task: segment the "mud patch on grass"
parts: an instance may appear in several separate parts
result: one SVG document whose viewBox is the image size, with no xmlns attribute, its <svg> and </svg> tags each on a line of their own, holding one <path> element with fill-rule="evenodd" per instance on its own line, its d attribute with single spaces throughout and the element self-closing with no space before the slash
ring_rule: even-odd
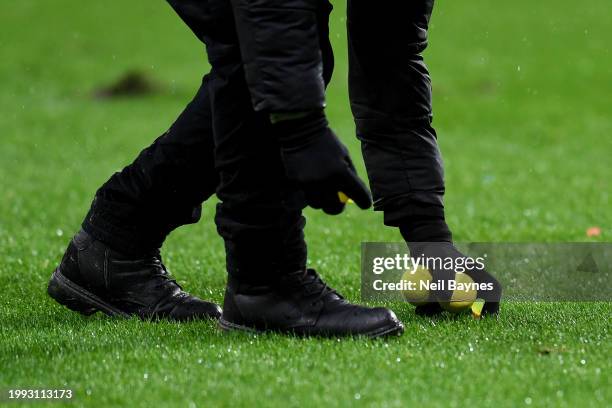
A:
<svg viewBox="0 0 612 408">
<path fill-rule="evenodd" d="M 101 86 L 93 91 L 93 97 L 96 99 L 108 99 L 132 97 L 144 97 L 159 93 L 162 91 L 161 85 L 157 83 L 143 72 L 135 70 L 127 72 L 118 78 L 112 83 Z"/>
</svg>

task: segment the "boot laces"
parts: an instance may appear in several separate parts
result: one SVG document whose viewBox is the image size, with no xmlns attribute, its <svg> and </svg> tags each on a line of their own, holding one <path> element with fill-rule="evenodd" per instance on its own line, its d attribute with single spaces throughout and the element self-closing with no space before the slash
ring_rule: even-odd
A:
<svg viewBox="0 0 612 408">
<path fill-rule="evenodd" d="M 332 293 L 342 298 L 342 296 L 334 289 L 328 286 L 314 270 L 309 268 L 305 270 L 299 270 L 288 275 L 289 277 L 294 283 L 294 287 L 304 288 L 304 294 L 309 297 L 312 296 L 314 297 L 313 303 L 323 298 L 327 295 Z"/>
<path fill-rule="evenodd" d="M 164 264 L 160 251 L 157 249 L 148 254 L 143 260 L 144 265 L 151 268 L 151 276 L 155 278 L 159 278 L 160 280 L 158 287 L 162 287 L 168 284 L 174 285 L 182 290 L 182 288 L 171 275 L 170 272 Z"/>
</svg>

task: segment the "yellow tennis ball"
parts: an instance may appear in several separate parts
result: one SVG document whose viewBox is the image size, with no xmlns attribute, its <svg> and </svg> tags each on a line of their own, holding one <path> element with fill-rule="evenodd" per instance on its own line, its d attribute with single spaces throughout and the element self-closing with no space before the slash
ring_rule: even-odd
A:
<svg viewBox="0 0 612 408">
<path fill-rule="evenodd" d="M 402 276 L 402 280 L 406 285 L 409 281 L 411 283 L 410 288 L 405 288 L 402 293 L 406 301 L 416 306 L 426 304 L 429 298 L 430 294 L 428 287 L 432 280 L 432 276 L 429 270 L 419 266 L 414 272 L 411 270 L 406 270 Z"/>
<path fill-rule="evenodd" d="M 458 313 L 470 308 L 476 299 L 477 295 L 477 291 L 476 286 L 472 278 L 468 275 L 464 273 L 457 273 L 455 276 L 455 285 L 450 302 L 439 302 L 442 308 L 453 313 Z M 452 282 L 448 282 L 450 290 Z"/>
</svg>

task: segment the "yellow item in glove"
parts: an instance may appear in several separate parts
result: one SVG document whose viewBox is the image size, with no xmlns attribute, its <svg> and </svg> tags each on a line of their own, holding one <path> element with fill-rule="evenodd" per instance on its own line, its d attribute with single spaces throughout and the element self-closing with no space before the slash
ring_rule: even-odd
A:
<svg viewBox="0 0 612 408">
<path fill-rule="evenodd" d="M 342 202 L 344 204 L 349 203 L 353 203 L 353 200 L 349 198 L 346 194 L 340 191 L 339 193 L 338 191 L 338 197 L 341 203 Z"/>
<path fill-rule="evenodd" d="M 458 313 L 470 309 L 477 297 L 477 290 L 473 288 L 474 282 L 470 276 L 464 273 L 457 273 L 454 280 L 457 286 L 460 286 L 460 288 L 453 290 L 451 298 L 449 302 L 439 302 L 442 308 L 452 313 Z M 463 289 L 464 286 L 468 289 Z"/>
</svg>

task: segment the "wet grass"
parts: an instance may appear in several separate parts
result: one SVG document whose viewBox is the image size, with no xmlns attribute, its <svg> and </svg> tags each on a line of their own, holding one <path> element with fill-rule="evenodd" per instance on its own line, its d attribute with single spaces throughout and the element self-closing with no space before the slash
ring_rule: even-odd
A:
<svg viewBox="0 0 612 408">
<path fill-rule="evenodd" d="M 408 328 L 403 337 L 386 341 L 299 339 L 274 335 L 222 335 L 212 323 L 176 324 L 110 320 L 100 315 L 85 319 L 54 304 L 44 293 L 46 281 L 82 218 L 97 187 L 166 129 L 195 91 L 207 65 L 202 48 L 164 2 L 116 1 L 88 4 L 70 0 L 47 2 L 25 0 L 5 6 L 0 16 L 1 77 L 0 110 L 0 309 L 0 388 L 54 387 L 74 389 L 76 406 L 231 406 L 264 405 L 473 406 L 605 406 L 611 399 L 610 303 L 506 304 L 499 319 L 475 321 L 466 316 L 433 320 L 416 317 L 409 305 L 391 304 Z M 612 147 L 608 84 L 611 75 L 607 3 L 599 0 L 581 8 L 568 0 L 495 4 L 481 1 L 440 2 L 435 13 L 427 56 L 434 81 L 435 123 L 446 163 L 448 219 L 458 241 L 609 241 L 611 214 L 609 157 Z M 381 214 L 350 209 L 334 219 L 309 210 L 307 233 L 312 263 L 330 283 L 352 300 L 359 300 L 359 244 L 363 241 L 398 241 L 399 233 L 383 226 Z M 223 247 L 212 222 L 214 202 L 206 203 L 201 223 L 175 231 L 164 248 L 166 262 L 181 283 L 196 294 L 221 302 L 225 277 Z M 337 53 L 337 68 L 328 99 L 330 121 L 358 159 L 359 153 L 347 101 L 343 3 L 337 2 L 332 21 L 332 36 Z M 95 99 L 94 92 L 136 70 L 161 87 L 141 97 Z M 603 229 L 600 237 L 587 237 L 585 231 L 594 225 Z"/>
</svg>

